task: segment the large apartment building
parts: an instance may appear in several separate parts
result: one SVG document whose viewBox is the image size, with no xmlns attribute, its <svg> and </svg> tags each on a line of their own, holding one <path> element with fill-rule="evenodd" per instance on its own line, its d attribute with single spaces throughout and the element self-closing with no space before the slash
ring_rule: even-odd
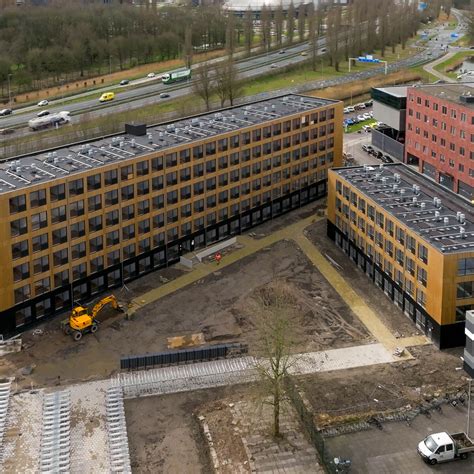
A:
<svg viewBox="0 0 474 474">
<path fill-rule="evenodd" d="M 72 145 L 0 164 L 0 275 L 0 333 L 10 333 L 54 313 L 68 309 L 76 302 L 86 302 L 99 293 L 174 262 L 183 254 L 226 238 L 292 209 L 326 195 L 328 169 L 342 164 L 342 102 L 297 95 L 286 95 L 156 126 L 129 125 L 124 134 L 86 143 Z"/>
<path fill-rule="evenodd" d="M 447 188 L 462 195 L 470 200 L 474 200 L 474 83 L 461 83 L 459 84 L 442 84 L 415 86 L 407 88 L 406 139 L 406 162 L 418 165 L 421 172 Z"/>
<path fill-rule="evenodd" d="M 471 205 L 458 195 L 439 185 L 402 163 L 377 167 L 370 166 L 334 169 L 329 171 L 328 188 L 328 235 L 393 302 L 427 335 L 441 348 L 464 345 L 465 315 L 467 310 L 474 310 L 474 220 Z"/>
</svg>

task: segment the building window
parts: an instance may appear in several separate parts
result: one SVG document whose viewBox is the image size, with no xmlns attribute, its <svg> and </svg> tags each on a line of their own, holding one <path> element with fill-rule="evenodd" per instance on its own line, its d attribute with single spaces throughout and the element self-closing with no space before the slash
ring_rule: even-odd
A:
<svg viewBox="0 0 474 474">
<path fill-rule="evenodd" d="M 65 187 L 64 183 L 59 185 L 53 186 L 50 189 L 50 199 L 52 202 L 61 200 L 65 199 Z"/>
<path fill-rule="evenodd" d="M 76 260 L 81 258 L 85 256 L 86 254 L 86 247 L 85 242 L 81 242 L 71 247 L 71 256 L 72 260 Z"/>
<path fill-rule="evenodd" d="M 30 274 L 29 267 L 29 263 L 23 263 L 23 264 L 13 267 L 13 280 L 16 282 L 29 278 Z"/>
<path fill-rule="evenodd" d="M 66 206 L 58 206 L 60 207 L 53 208 L 51 211 L 51 218 L 52 224 L 54 224 L 66 221 L 67 218 L 66 213 Z"/>
<path fill-rule="evenodd" d="M 68 263 L 68 251 L 67 249 L 63 249 L 53 253 L 53 262 L 54 266 L 60 266 L 65 264 Z"/>
<path fill-rule="evenodd" d="M 70 225 L 71 239 L 75 239 L 81 237 L 85 235 L 85 222 L 83 221 L 79 221 L 81 222 L 74 223 Z"/>
<path fill-rule="evenodd" d="M 112 185 L 118 183 L 118 171 L 115 169 L 107 171 L 104 174 L 104 181 L 106 186 Z"/>
<path fill-rule="evenodd" d="M 31 215 L 31 224 L 32 230 L 37 230 L 45 227 L 48 225 L 47 214 L 47 213 L 48 212 L 44 211 L 39 213 Z"/>
<path fill-rule="evenodd" d="M 35 208 L 46 204 L 46 189 L 42 189 L 37 191 L 30 193 L 30 207 Z"/>
<path fill-rule="evenodd" d="M 17 259 L 28 255 L 29 254 L 28 249 L 28 242 L 29 241 L 25 240 L 20 242 L 12 244 L 11 248 L 12 250 L 12 259 Z"/>
<path fill-rule="evenodd" d="M 420 244 L 418 244 L 418 256 L 425 264 L 428 263 L 428 250 L 424 245 Z"/>
<path fill-rule="evenodd" d="M 104 259 L 101 255 L 97 257 L 90 260 L 90 265 L 91 273 L 94 273 L 100 271 L 104 269 Z"/>
<path fill-rule="evenodd" d="M 105 214 L 106 222 L 106 226 L 108 227 L 113 226 L 119 223 L 119 212 L 118 210 L 114 210 L 109 212 Z"/>
<path fill-rule="evenodd" d="M 70 218 L 73 218 L 78 217 L 84 215 L 84 202 L 85 201 L 82 200 L 70 203 L 69 204 L 69 212 Z"/>
<path fill-rule="evenodd" d="M 68 270 L 64 270 L 54 275 L 54 282 L 55 288 L 57 288 L 69 284 L 69 272 Z"/>
<path fill-rule="evenodd" d="M 84 185 L 82 177 L 81 179 L 74 180 L 70 182 L 69 183 L 69 195 L 72 196 L 80 195 L 84 193 Z"/>
<path fill-rule="evenodd" d="M 135 237 L 135 228 L 134 224 L 131 224 L 122 228 L 122 234 L 123 240 L 127 240 L 131 239 Z"/>
<path fill-rule="evenodd" d="M 420 283 L 424 286 L 426 287 L 427 285 L 427 272 L 424 268 L 418 267 L 417 274 L 417 278 Z"/>
<path fill-rule="evenodd" d="M 457 299 L 473 298 L 474 294 L 474 281 L 469 281 L 467 282 L 462 282 L 457 284 L 457 296 L 456 294 Z"/>
<path fill-rule="evenodd" d="M 425 308 L 426 306 L 426 296 L 425 292 L 419 289 L 417 289 L 417 299 L 416 297 L 417 302 L 421 307 Z"/>
<path fill-rule="evenodd" d="M 98 215 L 100 216 L 96 216 L 89 219 L 89 232 L 93 232 L 101 230 L 103 226 L 102 223 L 102 216 Z"/>
<path fill-rule="evenodd" d="M 466 258 L 464 259 L 459 259 L 458 262 L 458 275 L 461 276 L 474 274 L 474 258 Z"/>
<path fill-rule="evenodd" d="M 133 204 L 128 206 L 122 207 L 122 219 L 123 221 L 133 219 L 135 215 L 134 205 Z"/>
<path fill-rule="evenodd" d="M 31 292 L 30 285 L 25 285 L 23 286 L 14 290 L 15 304 L 20 303 L 30 298 L 31 296 Z"/>
<path fill-rule="evenodd" d="M 90 239 L 89 244 L 89 249 L 90 253 L 92 253 L 100 251 L 103 249 L 103 236 L 99 236 L 94 238 Z"/>
<path fill-rule="evenodd" d="M 133 170 L 133 165 L 129 165 L 121 167 L 121 181 L 125 181 L 133 179 L 134 175 Z"/>
<path fill-rule="evenodd" d="M 149 171 L 149 162 L 147 161 L 143 161 L 138 163 L 137 162 L 136 168 L 137 176 L 143 176 L 148 175 Z"/>
<path fill-rule="evenodd" d="M 96 175 L 88 176 L 87 179 L 87 187 L 88 191 L 99 189 L 101 186 L 101 175 L 99 174 L 94 174 Z"/>
<path fill-rule="evenodd" d="M 32 244 L 33 252 L 36 252 L 41 251 L 48 248 L 48 234 L 41 234 L 43 235 L 33 237 L 32 240 Z"/>
<path fill-rule="evenodd" d="M 121 188 L 121 194 L 122 200 L 128 200 L 133 199 L 134 195 L 134 187 L 133 185 L 129 185 Z"/>
<path fill-rule="evenodd" d="M 78 265 L 73 267 L 72 270 L 73 281 L 83 278 L 87 277 L 87 270 L 86 263 L 82 263 Z"/>
<path fill-rule="evenodd" d="M 151 162 L 152 168 L 152 172 L 160 171 L 163 170 L 164 166 L 163 161 L 163 157 L 161 156 L 162 157 L 157 157 L 152 159 Z"/>
<path fill-rule="evenodd" d="M 50 267 L 49 262 L 49 258 L 46 254 L 46 256 L 40 257 L 34 260 L 33 263 L 33 268 L 34 274 L 42 273 L 43 272 L 48 271 Z"/>
<path fill-rule="evenodd" d="M 27 233 L 28 229 L 27 223 L 27 219 L 26 218 L 23 218 L 12 221 L 10 224 L 11 232 L 11 237 L 15 237 Z"/>
</svg>

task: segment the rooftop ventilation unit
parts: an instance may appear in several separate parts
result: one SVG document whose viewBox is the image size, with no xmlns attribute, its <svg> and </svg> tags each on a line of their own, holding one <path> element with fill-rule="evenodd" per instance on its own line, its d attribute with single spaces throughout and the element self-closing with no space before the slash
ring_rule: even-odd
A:
<svg viewBox="0 0 474 474">
<path fill-rule="evenodd" d="M 460 237 L 461 239 L 465 239 L 467 237 L 466 234 L 465 228 L 461 227 L 460 228 Z"/>
<path fill-rule="evenodd" d="M 447 226 L 449 223 L 449 217 L 444 217 L 443 220 L 444 225 Z"/>
<path fill-rule="evenodd" d="M 136 147 L 136 143 L 135 139 L 132 139 L 130 145 L 133 149 L 134 148 Z"/>
<path fill-rule="evenodd" d="M 441 222 L 440 212 L 436 210 L 434 214 L 435 216 L 435 221 L 439 222 L 440 220 Z"/>
<path fill-rule="evenodd" d="M 146 135 L 146 124 L 141 123 L 137 124 L 127 124 L 126 122 L 125 127 L 125 133 L 135 136 L 142 136 Z"/>
<path fill-rule="evenodd" d="M 153 136 L 150 132 L 147 137 L 148 139 L 148 141 L 150 144 L 153 143 Z"/>
<path fill-rule="evenodd" d="M 399 173 L 395 173 L 394 176 L 395 182 L 400 183 L 401 179 L 400 180 L 400 175 Z"/>
<path fill-rule="evenodd" d="M 472 95 L 468 92 L 461 95 L 460 96 L 460 102 L 468 104 L 474 104 L 474 96 Z"/>
</svg>

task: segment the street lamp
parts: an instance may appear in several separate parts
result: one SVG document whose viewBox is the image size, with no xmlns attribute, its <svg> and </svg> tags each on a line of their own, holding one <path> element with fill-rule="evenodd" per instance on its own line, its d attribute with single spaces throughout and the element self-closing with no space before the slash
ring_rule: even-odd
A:
<svg viewBox="0 0 474 474">
<path fill-rule="evenodd" d="M 10 72 L 8 75 L 8 92 L 9 100 L 8 104 L 10 108 L 11 106 L 11 82 L 10 84 L 12 74 Z"/>
</svg>

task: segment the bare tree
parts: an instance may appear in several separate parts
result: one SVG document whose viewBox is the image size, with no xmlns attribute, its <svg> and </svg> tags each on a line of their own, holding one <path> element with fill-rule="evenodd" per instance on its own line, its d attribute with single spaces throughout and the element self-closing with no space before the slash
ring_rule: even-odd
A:
<svg viewBox="0 0 474 474">
<path fill-rule="evenodd" d="M 261 44 L 263 48 L 267 51 L 271 48 L 271 10 L 264 4 L 261 10 Z"/>
<path fill-rule="evenodd" d="M 250 6 L 245 13 L 244 18 L 243 26 L 245 47 L 247 54 L 250 54 L 252 46 L 254 34 L 253 23 L 253 13 Z"/>
<path fill-rule="evenodd" d="M 226 29 L 226 50 L 229 57 L 232 57 L 235 50 L 235 17 L 232 11 L 230 11 L 227 18 Z"/>
<path fill-rule="evenodd" d="M 281 3 L 280 3 L 275 10 L 274 15 L 275 28 L 276 38 L 277 43 L 280 47 L 282 45 L 283 29 L 284 20 L 283 7 Z"/>
<path fill-rule="evenodd" d="M 291 45 L 293 42 L 294 37 L 295 19 L 295 8 L 292 0 L 288 9 L 287 16 L 287 33 L 288 43 Z"/>
<path fill-rule="evenodd" d="M 223 107 L 226 101 L 229 100 L 231 106 L 234 105 L 235 99 L 241 95 L 243 90 L 241 81 L 238 79 L 238 75 L 234 61 L 230 59 L 230 60 L 224 62 L 218 63 L 215 69 L 215 90 L 220 100 L 221 107 Z"/>
<path fill-rule="evenodd" d="M 339 71 L 340 52 L 339 43 L 339 37 L 341 26 L 341 9 L 337 6 L 332 8 L 328 11 L 327 18 L 327 46 L 330 65 L 334 67 L 336 71 Z"/>
<path fill-rule="evenodd" d="M 184 48 L 183 50 L 185 63 L 187 68 L 190 68 L 192 64 L 193 51 L 192 38 L 192 27 L 190 26 L 185 29 L 185 35 Z"/>
<path fill-rule="evenodd" d="M 318 47 L 317 34 L 315 20 L 316 20 L 316 16 L 314 7 L 314 3 L 310 3 L 307 10 L 308 22 L 309 39 L 309 43 L 311 54 L 311 62 L 313 71 L 316 71 L 316 66 Z"/>
<path fill-rule="evenodd" d="M 215 83 L 212 77 L 212 72 L 210 67 L 207 61 L 205 61 L 196 69 L 195 76 L 195 80 L 193 83 L 193 89 L 196 94 L 205 102 L 206 110 L 210 110 L 210 103 L 211 97 L 215 90 Z"/>
<path fill-rule="evenodd" d="M 301 3 L 298 8 L 298 29 L 299 41 L 303 41 L 305 37 L 306 21 L 306 8 L 304 3 Z"/>
<path fill-rule="evenodd" d="M 280 419 L 281 405 L 285 397 L 284 381 L 288 374 L 290 367 L 296 361 L 291 356 L 291 351 L 295 344 L 295 329 L 297 325 L 295 321 L 297 313 L 294 294 L 289 286 L 283 282 L 278 282 L 261 289 L 254 311 L 259 341 L 258 347 L 254 348 L 258 359 L 256 368 L 260 376 L 265 395 L 271 399 L 270 403 L 273 408 L 273 437 L 280 437 Z"/>
</svg>

